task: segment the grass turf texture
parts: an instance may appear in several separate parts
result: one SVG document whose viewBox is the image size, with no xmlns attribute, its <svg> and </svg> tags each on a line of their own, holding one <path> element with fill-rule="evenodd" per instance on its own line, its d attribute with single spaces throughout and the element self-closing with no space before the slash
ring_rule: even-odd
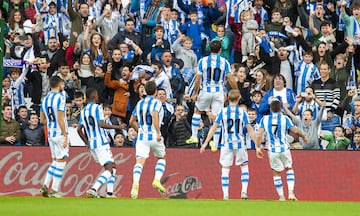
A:
<svg viewBox="0 0 360 216">
<path fill-rule="evenodd" d="M 0 197 L 0 215 L 4 216 L 29 215 L 43 215 L 50 216 L 57 215 L 61 216 L 68 215 L 115 215 L 155 215 L 157 216 L 162 215 L 171 216 L 184 215 L 188 216 L 235 215 L 240 216 L 245 215 L 258 216 L 269 215 L 282 216 L 309 215 L 332 215 L 336 216 L 343 215 L 349 216 L 356 215 L 360 215 L 359 208 L 359 203 L 353 202 L 310 202 L 300 201 L 296 202 L 286 201 L 287 202 L 251 200 L 246 201 L 240 200 L 203 200 L 163 199 L 140 199 L 136 200 L 128 199 L 99 199 L 77 198 L 65 198 L 59 199 L 53 198 L 31 197 Z"/>
</svg>

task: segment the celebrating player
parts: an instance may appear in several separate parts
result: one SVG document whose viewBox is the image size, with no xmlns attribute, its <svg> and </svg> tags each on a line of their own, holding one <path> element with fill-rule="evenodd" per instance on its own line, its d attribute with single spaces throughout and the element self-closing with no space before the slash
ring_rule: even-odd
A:
<svg viewBox="0 0 360 216">
<path fill-rule="evenodd" d="M 155 175 L 152 184 L 153 187 L 158 189 L 162 193 L 166 192 L 166 188 L 161 184 L 160 180 L 164 173 L 166 164 L 165 155 L 165 147 L 163 138 L 160 131 L 160 127 L 163 117 L 163 112 L 162 103 L 158 100 L 154 98 L 157 92 L 155 81 L 150 81 L 145 84 L 145 90 L 147 94 L 147 97 L 139 101 L 134 109 L 129 124 L 138 131 L 138 137 L 136 145 L 136 163 L 133 170 L 133 182 L 131 192 L 131 196 L 134 200 L 138 198 L 139 183 L 143 167 L 149 155 L 150 148 L 158 159 L 155 168 Z"/>
<path fill-rule="evenodd" d="M 64 86 L 64 82 L 61 78 L 57 76 L 50 77 L 49 83 L 51 90 L 44 99 L 40 111 L 40 123 L 46 125 L 48 130 L 48 140 L 52 158 L 52 162 L 47 171 L 45 178 L 44 183 L 40 190 L 43 197 L 53 197 L 57 198 L 61 197 L 59 190 L 61 179 L 62 179 L 67 159 L 69 156 L 69 142 L 68 138 L 67 133 L 66 106 L 66 102 L 65 97 L 62 93 Z M 52 189 L 50 193 L 48 191 L 52 180 Z"/>
<path fill-rule="evenodd" d="M 81 111 L 79 124 L 77 129 L 78 133 L 81 138 L 88 146 L 93 157 L 94 157 L 95 161 L 102 165 L 105 169 L 91 188 L 86 193 L 88 198 L 98 198 L 100 197 L 97 191 L 106 181 L 107 183 L 107 193 L 104 197 L 113 198 L 117 197 L 113 194 L 115 179 L 116 167 L 110 147 L 105 130 L 102 128 L 109 129 L 123 129 L 119 127 L 121 126 L 105 124 L 104 119 L 103 109 L 98 103 L 98 93 L 96 89 L 89 88 L 86 92 L 87 104 Z M 86 135 L 82 132 L 84 127 Z"/>
<path fill-rule="evenodd" d="M 241 199 L 248 199 L 247 192 L 248 184 L 249 180 L 248 157 L 244 134 L 243 133 L 245 126 L 252 139 L 256 139 L 254 131 L 248 119 L 248 114 L 237 105 L 241 96 L 239 91 L 232 89 L 228 94 L 229 101 L 230 105 L 222 109 L 217 117 L 215 122 L 209 131 L 208 135 L 203 145 L 201 146 L 200 153 L 203 153 L 211 138 L 214 134 L 219 125 L 221 125 L 223 129 L 223 142 L 221 146 L 220 160 L 219 161 L 222 166 L 221 182 L 224 200 L 229 199 L 229 175 L 231 165 L 232 167 L 234 155 L 235 157 L 235 165 L 240 165 L 242 173 L 241 178 L 242 186 Z"/>
<path fill-rule="evenodd" d="M 261 144 L 263 133 L 266 132 L 266 140 L 269 145 L 268 150 L 270 165 L 273 171 L 274 176 L 273 179 L 276 190 L 279 196 L 279 200 L 284 202 L 285 198 L 283 190 L 283 185 L 281 177 L 281 172 L 286 168 L 288 191 L 288 200 L 297 200 L 297 199 L 294 193 L 295 177 L 294 172 L 292 168 L 292 159 L 290 150 L 290 146 L 287 140 L 286 136 L 289 129 L 293 132 L 301 136 L 306 144 L 307 138 L 301 131 L 296 128 L 288 117 L 281 114 L 281 102 L 277 98 L 273 98 L 270 104 L 270 108 L 271 114 L 263 117 L 260 123 L 259 133 L 257 137 L 256 146 L 257 144 L 256 152 L 257 158 L 262 158 L 263 156 Z"/>
</svg>

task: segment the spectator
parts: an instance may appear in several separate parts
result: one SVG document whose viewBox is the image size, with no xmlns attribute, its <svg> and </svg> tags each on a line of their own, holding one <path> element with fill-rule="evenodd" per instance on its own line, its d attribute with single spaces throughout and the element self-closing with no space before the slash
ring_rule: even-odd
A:
<svg viewBox="0 0 360 216">
<path fill-rule="evenodd" d="M 186 144 L 186 140 L 191 137 L 191 126 L 189 122 L 187 120 L 185 109 L 183 105 L 177 105 L 175 109 L 175 114 L 169 122 L 169 129 L 167 133 L 169 133 L 168 145 L 169 147 L 190 148 L 195 148 L 198 146 L 195 144 Z"/>
<path fill-rule="evenodd" d="M 43 127 L 39 125 L 39 116 L 35 113 L 31 113 L 29 116 L 29 125 L 26 127 L 22 133 L 22 144 L 28 146 L 44 146 L 45 144 L 45 136 Z"/>
<path fill-rule="evenodd" d="M 96 24 L 103 36 L 106 44 L 110 41 L 110 39 L 114 37 L 120 29 L 124 27 L 124 22 L 122 22 L 119 20 L 117 15 L 113 17 L 112 16 L 112 12 L 113 12 L 110 7 L 105 6 L 104 11 L 103 9 L 103 14 L 96 20 Z"/>
<path fill-rule="evenodd" d="M 168 98 L 172 98 L 173 94 L 172 89 L 169 78 L 166 73 L 162 70 L 162 66 L 161 63 L 157 62 L 153 62 L 151 66 L 155 71 L 154 76 L 154 80 L 158 89 L 162 88 L 163 89 L 166 91 L 166 97 Z"/>
<path fill-rule="evenodd" d="M 88 41 L 88 34 L 90 34 L 90 27 L 87 27 L 84 34 L 84 47 L 90 55 L 92 62 L 94 66 L 100 64 L 104 65 L 105 63 L 109 62 L 110 58 L 108 51 L 106 47 L 104 38 L 103 37 L 100 33 L 92 33 L 90 37 L 90 41 Z"/>
<path fill-rule="evenodd" d="M 231 47 L 229 38 L 225 35 L 225 26 L 223 25 L 218 25 L 216 28 L 216 30 L 217 36 L 211 40 L 217 40 L 221 41 L 221 49 L 220 56 L 223 57 L 229 61 L 230 61 L 230 53 Z M 206 49 L 207 52 L 211 51 L 210 50 L 209 44 L 207 44 Z M 255 41 L 254 42 L 255 44 Z"/>
<path fill-rule="evenodd" d="M 356 131 L 354 134 L 353 140 L 348 147 L 348 150 L 359 151 L 360 149 L 360 131 Z"/>
<path fill-rule="evenodd" d="M 328 141 L 329 142 L 326 147 L 327 150 L 346 150 L 351 141 L 350 139 L 344 136 L 345 135 L 345 131 L 343 127 L 341 126 L 336 126 L 333 132 L 333 134 L 320 134 L 320 137 L 323 139 Z"/>
<path fill-rule="evenodd" d="M 315 120 L 319 114 L 318 115 L 320 108 L 320 103 L 318 102 L 322 102 L 316 96 L 314 91 L 311 87 L 307 87 L 302 93 L 297 95 L 296 98 L 296 102 L 292 110 L 293 113 L 300 116 L 300 119 L 302 119 L 303 113 L 308 110 L 311 110 L 312 114 L 313 120 Z"/>
<path fill-rule="evenodd" d="M 167 40 L 163 39 L 164 33 L 164 28 L 161 26 L 156 26 L 155 25 L 154 30 L 155 37 L 152 39 L 151 44 L 150 59 L 149 57 L 147 58 L 152 60 L 150 62 L 152 63 L 156 61 L 160 61 L 162 54 L 165 50 L 169 50 L 170 48 L 170 44 Z"/>
<path fill-rule="evenodd" d="M 12 118 L 12 109 L 11 105 L 5 103 L 2 107 L 2 121 L 1 125 L 2 127 L 0 137 L 0 144 L 3 145 L 20 145 L 20 136 L 21 136 L 18 122 Z"/>
<path fill-rule="evenodd" d="M 121 43 L 125 41 L 126 41 L 126 39 L 133 41 L 133 43 L 142 48 L 143 50 L 144 46 L 140 46 L 144 44 L 145 43 L 141 43 L 141 37 L 139 33 L 134 31 L 135 22 L 134 21 L 132 18 L 128 18 L 125 22 L 125 26 L 124 31 L 121 31 L 116 34 L 109 42 L 108 44 L 108 48 L 109 50 L 113 50 Z M 129 47 L 130 51 L 131 50 L 135 49 L 133 47 Z"/>
<path fill-rule="evenodd" d="M 263 97 L 263 95 L 261 91 L 259 91 L 256 90 L 252 92 L 251 97 L 252 102 L 250 106 L 250 107 L 256 111 L 256 123 L 260 123 L 260 121 L 263 116 L 263 114 L 259 112 L 260 106 L 261 101 Z"/>
<path fill-rule="evenodd" d="M 170 120 L 172 116 L 174 113 L 174 108 L 173 104 L 167 101 L 166 89 L 159 88 L 157 92 L 156 99 L 157 99 L 161 102 L 163 109 L 163 117 L 160 128 L 161 133 L 164 139 L 164 142 L 167 147 L 168 145 L 167 146 L 168 137 L 168 131 Z"/>
<path fill-rule="evenodd" d="M 10 84 L 11 82 L 9 77 L 7 76 L 5 76 L 2 81 L 2 104 L 9 103 L 11 101 L 12 95 L 10 88 Z"/>
<path fill-rule="evenodd" d="M 116 133 L 114 137 L 114 145 L 112 146 L 117 147 L 124 147 L 125 143 L 125 139 L 123 134 L 121 133 Z"/>
<path fill-rule="evenodd" d="M 15 119 L 16 119 L 19 124 L 20 128 L 20 130 L 21 134 L 22 134 L 24 130 L 29 124 L 28 119 L 29 121 L 28 111 L 27 107 L 24 105 L 20 105 L 17 110 Z"/>
<path fill-rule="evenodd" d="M 90 77 L 89 81 L 88 88 L 92 88 L 97 89 L 99 98 L 98 99 L 100 104 L 109 103 L 110 97 L 110 93 L 109 89 L 105 86 L 104 80 L 105 72 L 106 68 L 105 67 L 101 65 L 97 65 L 95 68 L 93 77 Z"/>
<path fill-rule="evenodd" d="M 72 1 L 68 1 L 68 5 L 67 8 L 70 19 L 72 24 L 71 28 L 70 41 L 70 46 L 71 46 L 75 45 L 76 39 L 76 38 L 84 29 L 83 25 L 87 22 L 88 18 L 89 10 L 89 6 L 83 1 L 80 2 L 79 8 L 79 12 L 74 11 L 74 9 L 72 5 Z"/>
<path fill-rule="evenodd" d="M 72 108 L 72 116 L 77 119 L 78 122 L 80 119 L 80 114 L 81 110 L 85 107 L 85 97 L 84 93 L 80 91 L 76 91 L 74 94 L 74 104 Z"/>
<path fill-rule="evenodd" d="M 89 84 L 90 86 L 92 79 L 93 81 L 94 74 L 94 70 L 95 66 L 92 64 L 92 60 L 90 54 L 88 53 L 83 53 L 81 57 L 80 58 L 80 68 L 77 72 L 78 75 L 81 82 L 82 87 L 88 87 Z"/>
<path fill-rule="evenodd" d="M 16 33 L 20 35 L 20 36 L 24 36 L 25 35 L 24 26 L 23 28 L 24 18 L 20 10 L 16 9 L 10 12 L 8 22 L 9 32 L 10 36 L 12 34 L 16 34 Z"/>
<path fill-rule="evenodd" d="M 132 147 L 134 147 L 136 144 L 137 134 L 136 130 L 132 127 L 129 127 L 127 131 L 127 135 L 125 141 L 125 146 Z"/>
<path fill-rule="evenodd" d="M 65 61 L 59 63 L 58 71 L 54 72 L 53 76 L 58 76 L 63 80 L 65 85 L 64 89 L 71 100 L 72 98 L 73 100 L 74 96 L 75 90 L 79 90 L 81 85 L 79 80 L 77 76 L 74 72 L 70 72 L 70 69 L 68 63 Z"/>
</svg>

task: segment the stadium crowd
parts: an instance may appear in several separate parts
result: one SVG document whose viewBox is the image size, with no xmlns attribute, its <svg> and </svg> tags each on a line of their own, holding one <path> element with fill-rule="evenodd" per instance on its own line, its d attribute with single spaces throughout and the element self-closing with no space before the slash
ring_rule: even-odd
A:
<svg viewBox="0 0 360 216">
<path fill-rule="evenodd" d="M 270 101 L 276 96 L 283 103 L 284 111 L 309 138 L 307 144 L 293 134 L 289 138 L 292 142 L 291 148 L 299 149 L 360 150 L 360 89 L 357 84 L 360 77 L 360 49 L 357 49 L 360 38 L 360 1 L 312 0 L 120 0 L 0 0 L 1 16 L 5 21 L 5 49 L 2 89 L 2 120 L 0 138 L 0 145 L 14 145 L 33 146 L 46 145 L 46 130 L 39 122 L 40 104 L 49 91 L 49 77 L 58 76 L 65 80 L 66 104 L 66 113 L 69 127 L 77 127 L 80 112 L 86 102 L 85 93 L 88 88 L 97 88 L 107 124 L 121 125 L 122 130 L 107 129 L 107 133 L 113 147 L 132 146 L 136 143 L 137 132 L 128 123 L 137 101 L 145 96 L 144 84 L 149 80 L 155 80 L 158 88 L 157 98 L 163 104 L 164 116 L 161 129 L 167 147 L 199 148 L 216 116 L 211 110 L 202 113 L 198 131 L 199 144 L 187 143 L 187 139 L 191 137 L 191 123 L 194 111 L 194 79 L 200 58 L 210 54 L 209 42 L 215 40 L 221 41 L 221 55 L 231 63 L 231 70 L 241 94 L 240 106 L 248 112 L 252 126 L 256 131 L 262 116 L 268 114 Z M 248 149 L 256 149 L 249 136 L 247 143 Z M 230 83 L 225 81 L 226 91 L 231 89 Z"/>
</svg>

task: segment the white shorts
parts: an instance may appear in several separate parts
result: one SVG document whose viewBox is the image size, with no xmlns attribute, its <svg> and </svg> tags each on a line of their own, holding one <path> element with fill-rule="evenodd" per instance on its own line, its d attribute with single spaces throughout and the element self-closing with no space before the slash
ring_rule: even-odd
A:
<svg viewBox="0 0 360 216">
<path fill-rule="evenodd" d="M 58 136 L 56 137 L 49 137 L 48 140 L 52 158 L 59 159 L 64 159 L 69 157 L 69 142 L 66 148 L 63 147 L 64 136 Z"/>
<path fill-rule="evenodd" d="M 91 149 L 90 151 L 93 157 L 96 162 L 103 166 L 114 162 L 113 156 L 111 151 L 110 146 L 109 144 L 105 145 L 101 145 L 97 148 L 95 149 Z"/>
<path fill-rule="evenodd" d="M 157 140 L 149 141 L 140 141 L 138 138 L 136 145 L 136 158 L 148 158 L 150 150 L 152 150 L 155 157 L 162 158 L 164 157 L 166 153 L 165 150 L 165 146 L 163 140 L 162 140 L 159 142 L 155 141 Z"/>
<path fill-rule="evenodd" d="M 246 148 L 236 149 L 230 149 L 222 147 L 220 151 L 220 157 L 219 161 L 222 166 L 229 166 L 233 165 L 233 160 L 235 155 L 235 165 L 237 165 L 237 166 L 248 162 L 248 155 L 247 150 Z"/>
<path fill-rule="evenodd" d="M 286 150 L 285 152 L 279 153 L 268 152 L 270 165 L 271 169 L 272 169 L 275 171 L 280 172 L 284 170 L 286 168 L 292 168 L 292 158 L 290 150 Z"/>
<path fill-rule="evenodd" d="M 206 92 L 203 90 L 201 90 L 198 97 L 196 104 L 195 102 L 195 107 L 200 111 L 209 111 L 210 107 L 212 112 L 215 115 L 219 113 L 220 111 L 224 106 L 224 93 L 222 92 L 210 93 Z"/>
</svg>

